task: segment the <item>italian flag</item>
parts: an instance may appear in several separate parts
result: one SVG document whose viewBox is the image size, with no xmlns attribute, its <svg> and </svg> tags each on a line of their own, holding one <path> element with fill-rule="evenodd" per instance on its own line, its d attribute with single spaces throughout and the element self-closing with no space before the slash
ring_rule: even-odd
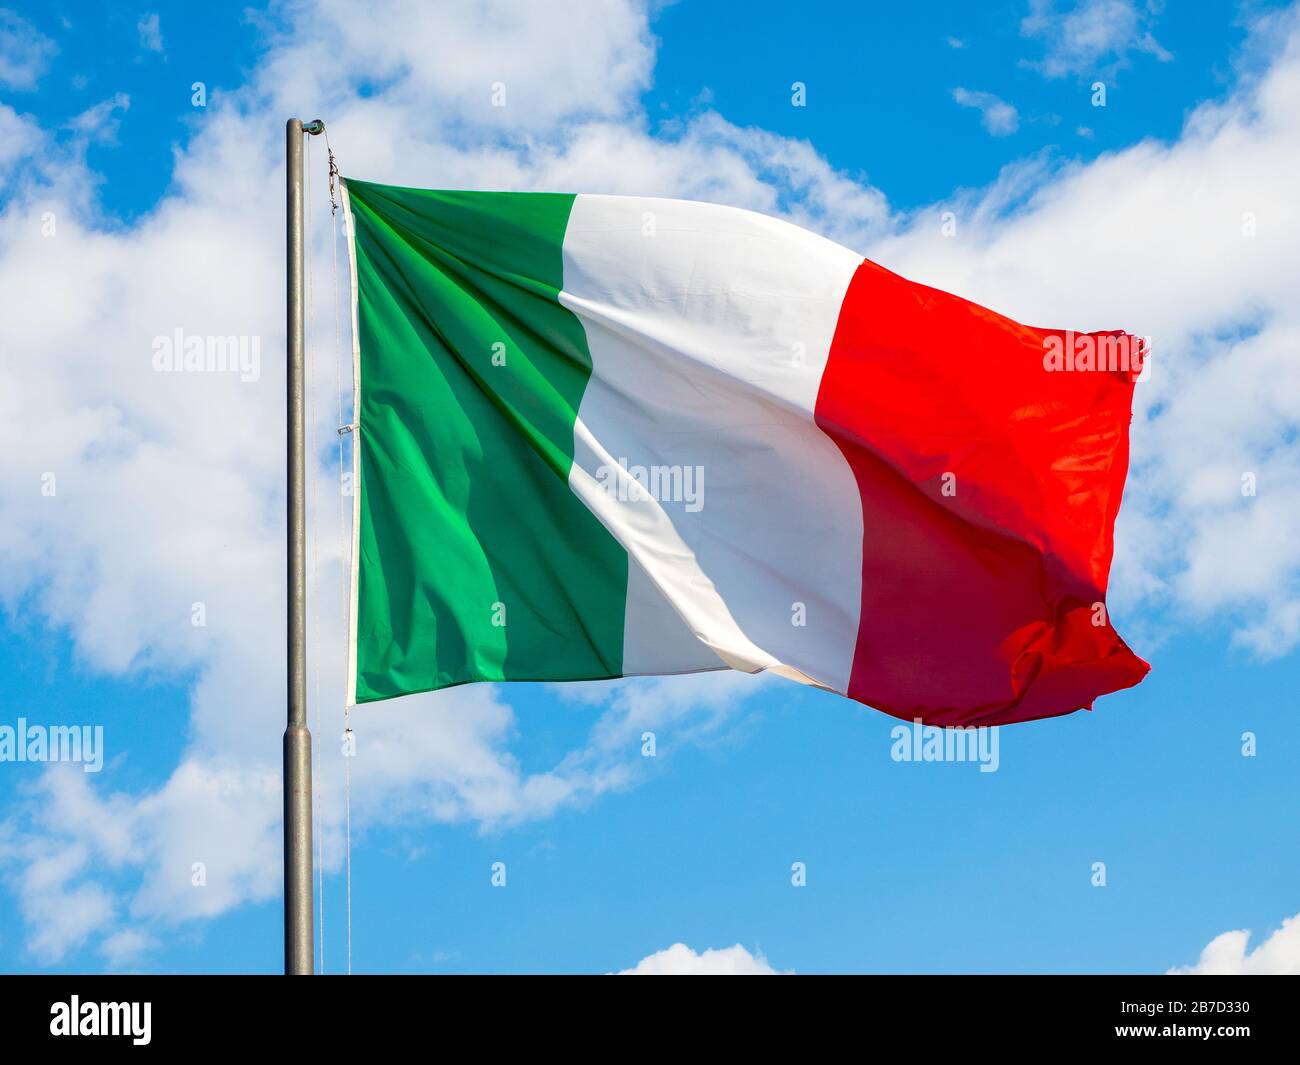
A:
<svg viewBox="0 0 1300 1065">
<path fill-rule="evenodd" d="M 1135 364 L 1113 365 L 1133 338 L 1033 328 L 897 275 L 828 240 L 780 220 L 720 205 L 641 197 L 415 190 L 348 179 L 344 189 L 352 262 L 356 427 L 349 697 L 359 703 L 476 681 L 561 681 L 730 669 L 773 672 L 930 725 L 990 725 L 1068 713 L 1140 680 L 1148 669 L 1113 630 L 1104 604 L 1115 522 L 1125 479 Z"/>
</svg>

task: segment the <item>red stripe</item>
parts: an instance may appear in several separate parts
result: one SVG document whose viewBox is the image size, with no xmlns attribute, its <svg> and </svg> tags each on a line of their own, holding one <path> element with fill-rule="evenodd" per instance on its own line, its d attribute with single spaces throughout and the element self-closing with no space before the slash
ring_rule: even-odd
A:
<svg viewBox="0 0 1300 1065">
<path fill-rule="evenodd" d="M 837 443 L 855 474 L 863 506 L 862 609 L 848 695 L 897 716 L 941 725 L 1010 723 L 1090 708 L 1096 696 L 1137 684 L 1148 670 L 1095 608 L 1104 601 L 1113 547 L 1113 529 L 1127 471 L 1133 373 L 1082 369 L 1048 371 L 1044 354 L 1050 337 L 1068 344 L 1071 334 L 1023 326 L 958 297 L 908 281 L 870 262 L 861 264 L 846 294 L 817 399 L 816 422 Z"/>
</svg>

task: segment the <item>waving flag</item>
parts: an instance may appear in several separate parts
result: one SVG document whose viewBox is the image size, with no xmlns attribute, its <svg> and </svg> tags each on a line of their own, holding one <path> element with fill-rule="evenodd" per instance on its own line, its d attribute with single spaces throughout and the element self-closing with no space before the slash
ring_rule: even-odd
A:
<svg viewBox="0 0 1300 1065">
<path fill-rule="evenodd" d="M 635 197 L 413 190 L 350 180 L 345 183 L 353 268 L 357 427 L 350 694 L 359 703 L 474 681 L 589 679 L 718 669 L 767 670 L 851 697 L 902 718 L 942 725 L 1003 723 L 1067 713 L 1139 681 L 1148 670 L 1113 630 L 1104 605 L 1114 526 L 1126 474 L 1132 389 L 1141 354 L 1127 333 L 1078 334 L 1023 326 L 971 302 L 906 280 L 836 244 L 782 221 L 725 206 Z"/>
</svg>

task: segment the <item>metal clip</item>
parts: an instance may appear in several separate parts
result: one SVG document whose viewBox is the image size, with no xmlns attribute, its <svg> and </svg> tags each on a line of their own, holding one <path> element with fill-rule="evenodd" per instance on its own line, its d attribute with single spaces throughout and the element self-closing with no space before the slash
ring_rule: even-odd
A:
<svg viewBox="0 0 1300 1065">
<path fill-rule="evenodd" d="M 336 200 L 336 189 L 339 173 L 334 154 L 328 147 L 328 136 L 327 138 L 328 164 L 328 187 L 332 214 L 337 212 L 339 204 Z"/>
</svg>

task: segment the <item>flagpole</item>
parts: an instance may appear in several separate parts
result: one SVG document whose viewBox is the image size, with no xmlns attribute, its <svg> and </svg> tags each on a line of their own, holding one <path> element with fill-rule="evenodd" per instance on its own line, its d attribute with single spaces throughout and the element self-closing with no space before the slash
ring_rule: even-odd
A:
<svg viewBox="0 0 1300 1065">
<path fill-rule="evenodd" d="M 304 416 L 304 283 L 303 134 L 319 134 L 324 128 L 319 120 L 306 124 L 293 117 L 286 122 L 286 198 L 287 358 L 286 381 L 287 475 L 287 723 L 283 743 L 284 863 L 284 970 L 287 975 L 314 973 L 311 745 L 306 709 L 306 539 Z"/>
</svg>

